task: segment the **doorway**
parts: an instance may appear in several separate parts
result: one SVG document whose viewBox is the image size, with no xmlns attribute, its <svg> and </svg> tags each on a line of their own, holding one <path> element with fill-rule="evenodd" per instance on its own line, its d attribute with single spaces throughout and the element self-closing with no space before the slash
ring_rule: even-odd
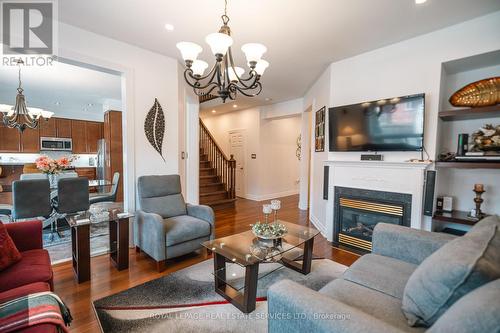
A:
<svg viewBox="0 0 500 333">
<path fill-rule="evenodd" d="M 245 130 L 234 130 L 229 132 L 229 137 L 230 153 L 236 161 L 236 169 L 235 173 L 236 181 L 236 186 L 235 191 L 237 197 L 246 197 L 246 181 L 245 158 Z"/>
</svg>

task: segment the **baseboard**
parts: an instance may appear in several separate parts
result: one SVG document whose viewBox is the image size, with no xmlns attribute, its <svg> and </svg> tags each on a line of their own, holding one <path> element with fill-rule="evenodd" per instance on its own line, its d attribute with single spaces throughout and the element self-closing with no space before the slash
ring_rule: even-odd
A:
<svg viewBox="0 0 500 333">
<path fill-rule="evenodd" d="M 325 226 L 313 215 L 311 213 L 309 218 L 311 222 L 320 232 L 326 239 L 327 237 L 326 226 Z"/>
<path fill-rule="evenodd" d="M 255 201 L 261 201 L 279 198 L 299 194 L 299 190 L 288 190 L 290 191 L 286 191 L 275 193 L 261 195 L 247 194 L 245 196 L 246 200 L 247 199 Z"/>
</svg>

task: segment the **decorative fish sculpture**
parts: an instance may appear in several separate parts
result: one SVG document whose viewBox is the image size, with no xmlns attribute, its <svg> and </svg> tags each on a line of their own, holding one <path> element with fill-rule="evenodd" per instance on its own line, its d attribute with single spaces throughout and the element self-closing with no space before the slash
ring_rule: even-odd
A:
<svg viewBox="0 0 500 333">
<path fill-rule="evenodd" d="M 148 140 L 153 147 L 160 155 L 165 162 L 165 159 L 162 154 L 162 148 L 163 140 L 165 132 L 165 117 L 161 106 L 156 97 L 154 104 L 148 113 L 145 120 L 144 127 L 145 134 Z"/>
<path fill-rule="evenodd" d="M 456 92 L 450 97 L 449 101 L 453 106 L 460 107 L 472 107 L 491 106 L 500 104 L 500 77 L 493 77 L 470 83 Z"/>
</svg>

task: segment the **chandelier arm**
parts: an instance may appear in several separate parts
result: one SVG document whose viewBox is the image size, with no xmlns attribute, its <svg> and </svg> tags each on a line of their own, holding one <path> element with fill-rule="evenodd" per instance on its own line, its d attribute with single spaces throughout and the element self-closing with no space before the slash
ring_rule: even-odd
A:
<svg viewBox="0 0 500 333">
<path fill-rule="evenodd" d="M 234 71 L 239 83 L 244 87 L 248 89 L 249 89 L 258 81 L 258 77 L 259 76 L 255 75 L 255 71 L 252 69 L 249 73 L 249 77 L 245 79 L 242 78 Z M 228 52 L 229 56 L 229 60 L 232 68 L 234 69 L 234 62 L 230 48 L 229 48 Z M 253 78 L 253 81 L 251 85 L 248 85 L 244 82 L 250 82 Z"/>
<path fill-rule="evenodd" d="M 249 94 L 244 91 L 251 90 L 249 89 L 241 89 L 243 88 L 236 86 L 238 85 L 234 85 L 235 89 L 245 96 L 249 97 L 253 97 L 258 95 L 261 93 L 262 89 L 262 84 L 259 82 L 257 82 L 255 86 L 251 88 L 252 89 L 257 89 L 258 87 L 258 91 L 256 93 L 250 94 Z"/>
<path fill-rule="evenodd" d="M 209 76 L 206 76 L 202 78 L 197 78 L 191 74 L 193 73 L 192 69 L 188 68 L 184 71 L 184 76 L 186 81 L 191 87 L 202 90 L 206 88 L 212 84 L 217 71 L 213 71 L 212 75 L 208 83 L 203 86 L 201 82 L 199 82 L 203 79 L 205 79 Z M 196 81 L 193 84 L 189 79 L 189 78 Z"/>
<path fill-rule="evenodd" d="M 196 93 L 196 90 L 195 92 L 198 96 L 207 95 L 209 95 L 214 89 L 218 88 L 217 84 L 214 82 L 211 84 L 213 85 L 208 91 L 204 92 L 201 94 Z"/>
</svg>

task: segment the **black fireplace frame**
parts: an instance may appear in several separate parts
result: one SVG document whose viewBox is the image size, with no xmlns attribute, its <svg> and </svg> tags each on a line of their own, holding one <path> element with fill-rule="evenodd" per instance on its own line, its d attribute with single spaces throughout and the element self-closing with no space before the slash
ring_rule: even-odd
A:
<svg viewBox="0 0 500 333">
<path fill-rule="evenodd" d="M 340 198 L 347 198 L 357 200 L 362 200 L 371 201 L 383 204 L 402 205 L 403 211 L 402 226 L 411 227 L 412 194 L 393 192 L 391 192 L 347 187 L 335 186 L 334 189 L 334 206 L 333 241 L 335 245 L 347 246 L 348 248 L 353 249 L 362 253 L 366 253 L 366 251 L 343 244 L 339 243 L 340 223 Z"/>
</svg>

